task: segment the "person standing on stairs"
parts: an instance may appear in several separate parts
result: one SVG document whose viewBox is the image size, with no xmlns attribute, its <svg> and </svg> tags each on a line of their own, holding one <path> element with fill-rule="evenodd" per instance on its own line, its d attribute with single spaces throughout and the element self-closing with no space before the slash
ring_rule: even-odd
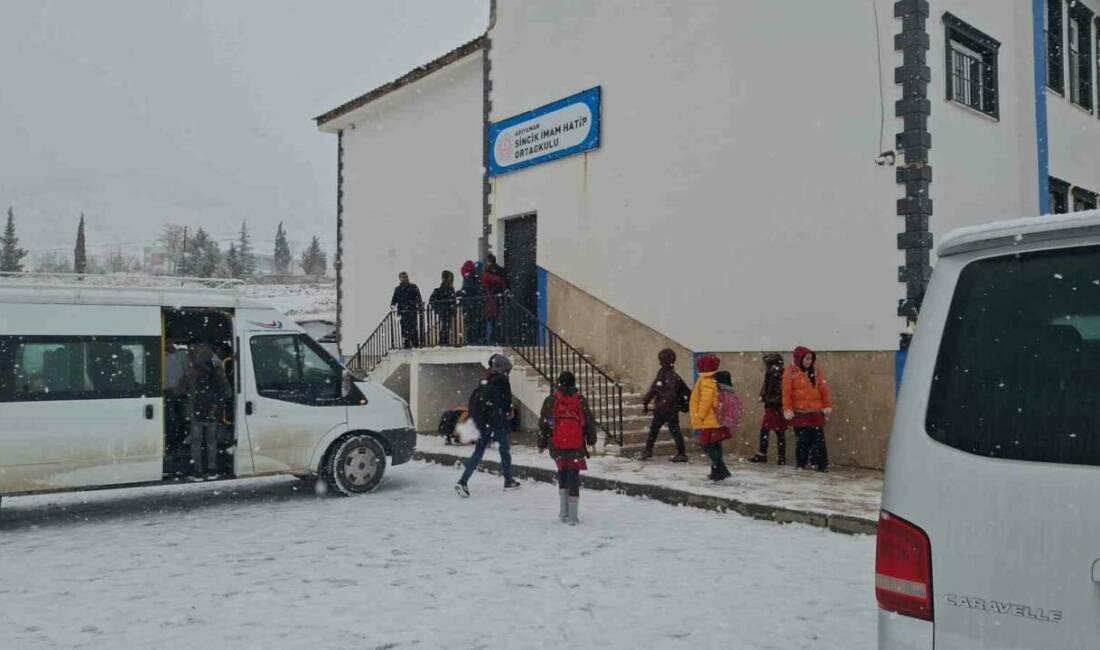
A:
<svg viewBox="0 0 1100 650">
<path fill-rule="evenodd" d="M 655 401 L 654 412 L 642 460 L 653 458 L 655 444 L 661 428 L 667 425 L 670 433 L 676 445 L 677 453 L 671 458 L 671 462 L 687 462 L 686 448 L 679 421 L 680 413 L 686 411 L 691 391 L 675 369 L 676 356 L 674 351 L 666 348 L 658 352 L 658 360 L 661 366 L 651 386 L 643 398 L 643 412 L 648 414 L 650 403 Z"/>
<path fill-rule="evenodd" d="M 722 481 L 731 475 L 724 462 L 723 455 L 722 442 L 731 436 L 729 428 L 723 426 L 720 417 L 720 390 L 717 376 L 721 361 L 717 356 L 709 354 L 699 358 L 697 362 L 698 378 L 691 394 L 690 407 L 692 427 L 711 463 L 711 472 L 708 477 L 712 481 Z M 728 382 L 729 373 L 725 373 L 724 381 Z"/>
<path fill-rule="evenodd" d="M 511 471 L 510 437 L 511 423 L 515 416 L 510 383 L 508 377 L 513 365 L 510 359 L 502 354 L 492 354 L 486 376 L 470 397 L 468 413 L 481 433 L 474 450 L 466 464 L 465 469 L 454 490 L 463 498 L 469 498 L 468 481 L 480 463 L 489 444 L 495 441 L 498 447 L 505 490 L 519 488 L 521 484 L 513 478 Z"/>
<path fill-rule="evenodd" d="M 759 397 L 764 407 L 764 414 L 759 434 L 759 452 L 749 460 L 753 463 L 766 463 L 770 436 L 774 434 L 777 453 L 777 465 L 786 465 L 786 434 L 788 422 L 783 413 L 783 388 L 784 360 L 780 354 L 771 353 L 763 355 L 763 360 L 766 370 Z"/>
<path fill-rule="evenodd" d="M 419 323 L 423 302 L 419 288 L 410 282 L 408 273 L 402 271 L 399 275 L 399 285 L 395 287 L 391 301 L 391 308 L 397 312 L 399 317 L 402 336 L 402 347 L 408 349 L 420 347 L 420 328 Z"/>
<path fill-rule="evenodd" d="M 579 524 L 578 509 L 581 471 L 588 469 L 586 460 L 589 456 L 589 447 L 597 443 L 596 423 L 586 399 L 577 391 L 575 375 L 565 370 L 558 378 L 556 390 L 546 398 L 540 410 L 538 448 L 541 454 L 548 448 L 557 466 L 560 503 L 559 521 L 573 525 Z"/>
</svg>

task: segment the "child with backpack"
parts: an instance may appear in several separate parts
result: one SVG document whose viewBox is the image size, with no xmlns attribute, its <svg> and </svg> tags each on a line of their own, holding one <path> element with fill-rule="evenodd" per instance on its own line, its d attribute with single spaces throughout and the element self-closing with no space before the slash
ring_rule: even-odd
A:
<svg viewBox="0 0 1100 650">
<path fill-rule="evenodd" d="M 766 370 L 759 396 L 765 410 L 759 434 L 759 452 L 749 460 L 753 463 L 766 463 L 770 435 L 774 434 L 776 440 L 777 456 L 777 465 L 786 465 L 786 434 L 788 422 L 783 413 L 783 378 L 785 367 L 783 358 L 780 354 L 770 353 L 764 355 L 763 360 Z"/>
<path fill-rule="evenodd" d="M 568 370 L 559 375 L 556 391 L 546 398 L 541 409 L 539 424 L 538 446 L 540 453 L 548 449 L 557 466 L 560 503 L 559 521 L 577 526 L 580 483 L 580 471 L 587 469 L 586 459 L 589 455 L 588 447 L 597 444 L 596 424 L 585 398 L 577 391 L 575 376 Z"/>
<path fill-rule="evenodd" d="M 473 421 L 480 433 L 474 451 L 466 463 L 463 474 L 454 488 L 459 497 L 470 498 L 468 482 L 480 463 L 486 449 L 492 442 L 496 442 L 499 455 L 505 490 L 512 490 L 520 487 L 520 483 L 513 478 L 511 470 L 510 438 L 511 422 L 515 417 L 511 388 L 508 376 L 513 367 L 511 360 L 503 354 L 492 354 L 486 376 L 471 395 L 468 407 L 469 418 Z"/>
<path fill-rule="evenodd" d="M 676 355 L 672 349 L 663 349 L 658 354 L 658 360 L 661 366 L 650 388 L 643 398 L 643 412 L 648 414 L 651 402 L 655 402 L 654 412 L 642 460 L 647 460 L 653 457 L 654 446 L 661 428 L 666 425 L 676 445 L 677 453 L 669 461 L 674 462 L 687 462 L 686 448 L 679 421 L 680 413 L 685 410 L 690 394 L 690 390 L 675 369 Z"/>
<path fill-rule="evenodd" d="M 719 373 L 720 361 L 717 356 L 708 354 L 699 358 L 697 362 L 699 377 L 692 391 L 690 401 L 690 411 L 693 429 L 700 445 L 711 462 L 711 472 L 707 478 L 718 483 L 732 475 L 724 463 L 722 442 L 730 437 L 731 426 L 736 426 L 740 408 L 732 387 L 732 381 L 728 372 Z"/>
</svg>

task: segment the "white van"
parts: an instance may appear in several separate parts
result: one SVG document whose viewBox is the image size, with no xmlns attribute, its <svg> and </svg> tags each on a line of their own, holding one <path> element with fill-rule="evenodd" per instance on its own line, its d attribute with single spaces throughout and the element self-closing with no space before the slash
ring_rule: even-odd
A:
<svg viewBox="0 0 1100 650">
<path fill-rule="evenodd" d="M 888 454 L 876 563 L 880 648 L 916 650 L 1100 648 L 1100 211 L 1014 221 L 955 232 L 944 239 L 905 368 Z"/>
<path fill-rule="evenodd" d="M 0 496 L 192 480 L 285 474 L 321 478 L 337 495 L 370 492 L 381 482 L 387 463 L 398 465 L 411 459 L 416 438 L 408 405 L 382 386 L 352 380 L 350 374 L 294 322 L 262 303 L 242 298 L 232 286 L 213 289 L 194 286 L 205 281 L 149 280 L 146 286 L 94 286 L 94 275 L 78 283 L 45 285 L 23 276 L 0 278 Z M 186 364 L 187 349 L 209 345 L 228 381 L 214 449 L 208 444 L 198 450 L 216 456 L 216 466 L 195 477 L 185 412 L 187 397 L 172 389 Z"/>
</svg>

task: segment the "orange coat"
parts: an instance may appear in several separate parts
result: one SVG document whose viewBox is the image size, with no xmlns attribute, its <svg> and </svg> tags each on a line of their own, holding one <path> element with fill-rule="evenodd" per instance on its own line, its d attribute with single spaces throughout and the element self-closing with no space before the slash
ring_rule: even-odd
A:
<svg viewBox="0 0 1100 650">
<path fill-rule="evenodd" d="M 689 405 L 692 429 L 697 430 L 721 427 L 717 413 L 718 387 L 714 378 L 715 372 L 705 372 L 700 374 L 691 394 Z"/>
<path fill-rule="evenodd" d="M 816 386 L 811 382 L 807 373 L 796 365 L 790 365 L 785 368 L 782 380 L 782 395 L 784 411 L 792 411 L 797 414 L 804 413 L 818 412 L 833 406 L 830 388 L 824 374 L 820 369 L 816 369 Z"/>
</svg>

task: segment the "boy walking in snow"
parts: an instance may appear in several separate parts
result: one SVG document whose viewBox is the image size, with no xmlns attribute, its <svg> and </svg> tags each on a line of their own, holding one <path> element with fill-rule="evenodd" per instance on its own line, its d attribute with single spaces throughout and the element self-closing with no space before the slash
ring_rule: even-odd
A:
<svg viewBox="0 0 1100 650">
<path fill-rule="evenodd" d="M 680 414 L 690 394 L 690 390 L 674 368 L 676 356 L 672 349 L 663 349 L 657 355 L 661 367 L 650 388 L 643 398 L 644 412 L 648 414 L 650 403 L 655 401 L 654 413 L 642 460 L 652 458 L 655 443 L 662 427 L 666 425 L 676 445 L 677 454 L 669 460 L 673 462 L 687 462 L 686 449 L 679 421 Z"/>
<path fill-rule="evenodd" d="M 781 355 L 774 353 L 764 355 L 763 360 L 766 369 L 762 387 L 759 396 L 765 410 L 759 435 L 759 452 L 749 460 L 754 463 L 766 463 L 770 435 L 775 434 L 778 465 L 786 465 L 786 433 L 788 422 L 783 413 L 783 386 L 784 362 Z"/>
<path fill-rule="evenodd" d="M 580 483 L 580 472 L 587 469 L 586 459 L 589 455 L 588 447 L 597 444 L 596 424 L 586 399 L 577 391 L 575 376 L 567 370 L 559 375 L 556 391 L 546 398 L 541 409 L 539 424 L 538 448 L 541 453 L 548 448 L 557 466 L 560 503 L 559 521 L 573 525 L 579 524 L 578 511 Z"/>
<path fill-rule="evenodd" d="M 505 490 L 519 488 L 520 484 L 512 478 L 511 467 L 510 440 L 511 421 L 515 415 L 508 375 L 512 369 L 512 362 L 503 354 L 495 354 L 490 357 L 487 374 L 470 398 L 469 413 L 481 433 L 474 450 L 459 481 L 455 486 L 455 490 L 461 497 L 468 498 L 470 494 L 467 484 L 469 479 L 477 468 L 489 444 L 494 441 L 498 444 Z"/>
</svg>

